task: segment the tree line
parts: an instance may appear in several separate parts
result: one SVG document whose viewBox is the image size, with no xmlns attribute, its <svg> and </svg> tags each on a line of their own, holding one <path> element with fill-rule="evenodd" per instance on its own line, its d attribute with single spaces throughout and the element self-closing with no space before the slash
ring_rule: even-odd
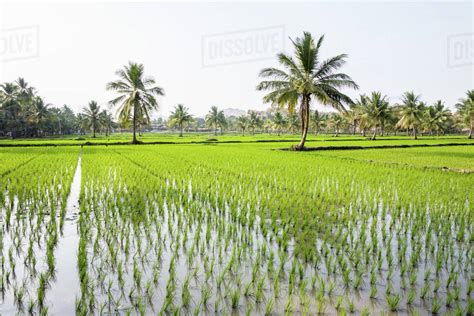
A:
<svg viewBox="0 0 474 316">
<path fill-rule="evenodd" d="M 332 131 L 336 137 L 342 132 L 357 133 L 374 139 L 389 132 L 394 134 L 403 132 L 416 138 L 421 133 L 436 135 L 467 130 L 471 139 L 474 126 L 474 90 L 468 90 L 464 98 L 459 99 L 454 114 L 441 100 L 429 105 L 421 100 L 421 96 L 413 92 L 405 92 L 397 103 L 391 105 L 388 97 L 376 91 L 353 100 L 342 92 L 343 88 L 355 89 L 359 88 L 349 75 L 339 71 L 346 62 L 347 54 L 342 54 L 323 60 L 320 56 L 320 49 L 324 40 L 322 35 L 316 42 L 310 33 L 304 32 L 303 37 L 292 40 L 294 51 L 293 56 L 281 53 L 276 56 L 283 69 L 275 68 L 265 68 L 259 73 L 262 80 L 255 89 L 268 92 L 262 100 L 272 105 L 273 113 L 264 117 L 254 110 L 240 117 L 228 118 L 214 105 L 202 121 L 217 134 L 227 129 L 254 134 L 258 130 L 280 134 L 284 132 L 301 133 L 301 140 L 295 149 L 303 149 L 308 132 Z M 80 113 L 76 114 L 67 105 L 58 108 L 47 103 L 23 78 L 0 85 L 0 136 L 21 137 L 39 137 L 48 135 L 81 134 L 91 131 L 93 138 L 98 133 L 110 134 L 116 127 L 130 128 L 133 134 L 132 143 L 137 143 L 136 131 L 150 124 L 151 113 L 158 108 L 158 97 L 164 96 L 164 89 L 158 86 L 152 77 L 145 76 L 144 65 L 130 62 L 116 72 L 117 79 L 108 83 L 106 89 L 118 95 L 108 102 L 109 106 L 117 109 L 117 122 L 112 114 L 92 100 Z M 198 120 L 191 116 L 187 107 L 180 104 L 175 107 L 168 120 L 168 127 L 178 129 L 181 137 L 185 129 Z M 337 112 L 325 113 L 310 109 L 315 103 L 327 106 Z"/>
</svg>

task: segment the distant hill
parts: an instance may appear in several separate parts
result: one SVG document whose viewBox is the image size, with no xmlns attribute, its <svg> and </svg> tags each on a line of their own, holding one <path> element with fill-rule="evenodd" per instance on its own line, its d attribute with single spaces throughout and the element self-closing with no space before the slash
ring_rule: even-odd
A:
<svg viewBox="0 0 474 316">
<path fill-rule="evenodd" d="M 226 117 L 235 116 L 233 117 L 238 117 L 247 113 L 247 111 L 239 109 L 231 108 L 226 108 L 228 109 L 223 109 L 224 114 Z"/>
</svg>

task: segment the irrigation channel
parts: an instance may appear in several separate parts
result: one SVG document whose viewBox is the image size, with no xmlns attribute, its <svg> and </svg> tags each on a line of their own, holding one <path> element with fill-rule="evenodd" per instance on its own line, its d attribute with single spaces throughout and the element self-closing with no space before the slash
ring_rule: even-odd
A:
<svg viewBox="0 0 474 316">
<path fill-rule="evenodd" d="M 58 259 L 56 265 L 56 280 L 52 285 L 46 296 L 51 314 L 56 315 L 71 315 L 75 314 L 75 304 L 76 296 L 79 295 L 79 280 L 77 272 L 77 253 L 79 241 L 77 222 L 79 215 L 79 199 L 81 187 L 81 179 L 82 171 L 81 166 L 82 150 L 79 155 L 75 172 L 67 202 L 66 210 L 67 211 L 61 236 L 58 242 L 58 246 L 55 252 Z"/>
</svg>

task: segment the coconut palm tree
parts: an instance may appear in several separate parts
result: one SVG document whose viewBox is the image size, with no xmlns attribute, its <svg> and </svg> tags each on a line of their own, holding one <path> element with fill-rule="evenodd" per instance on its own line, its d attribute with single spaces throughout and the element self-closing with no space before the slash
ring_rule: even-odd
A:
<svg viewBox="0 0 474 316">
<path fill-rule="evenodd" d="M 411 92 L 405 92 L 402 97 L 402 104 L 400 112 L 400 118 L 397 124 L 400 127 L 408 130 L 411 129 L 415 140 L 417 138 L 417 130 L 421 123 L 422 115 L 424 108 L 424 103 L 420 101 L 420 96 L 416 95 L 413 91 Z"/>
<path fill-rule="evenodd" d="M 193 120 L 192 116 L 189 113 L 189 109 L 184 106 L 185 105 L 179 104 L 174 108 L 174 109 L 169 118 L 169 126 L 172 127 L 178 127 L 180 132 L 179 136 L 182 137 L 183 135 L 183 129 L 186 125 L 191 123 Z"/>
<path fill-rule="evenodd" d="M 256 134 L 255 133 L 255 129 L 261 127 L 263 123 L 259 116 L 257 112 L 253 111 L 250 111 L 249 116 L 248 122 L 248 126 L 252 131 L 252 135 Z"/>
<path fill-rule="evenodd" d="M 288 130 L 292 133 L 294 133 L 299 129 L 301 125 L 299 116 L 295 113 L 293 112 L 288 115 L 287 118 L 286 123 L 287 121 L 287 126 Z"/>
<path fill-rule="evenodd" d="M 47 120 L 50 115 L 50 113 L 48 107 L 52 105 L 50 104 L 46 104 L 42 98 L 40 97 L 36 97 L 33 102 L 32 106 L 28 114 L 28 120 L 35 126 L 36 132 L 37 135 L 41 135 L 42 131 L 43 123 Z"/>
<path fill-rule="evenodd" d="M 242 115 L 238 117 L 236 121 L 237 126 L 242 132 L 242 136 L 246 135 L 245 134 L 245 131 L 248 125 L 248 118 L 244 115 Z"/>
<path fill-rule="evenodd" d="M 87 118 L 88 122 L 88 124 L 92 130 L 93 134 L 92 138 L 96 138 L 96 132 L 99 127 L 100 121 L 99 115 L 100 113 L 100 105 L 99 107 L 96 101 L 90 101 L 88 105 L 88 107 L 84 107 L 83 110 L 83 115 Z"/>
<path fill-rule="evenodd" d="M 317 135 L 324 124 L 327 115 L 324 113 L 317 111 L 319 110 L 314 110 L 311 115 L 310 117 L 310 121 L 311 125 L 314 129 L 315 135 Z"/>
<path fill-rule="evenodd" d="M 101 129 L 105 131 L 106 137 L 110 134 L 114 125 L 113 117 L 111 113 L 106 111 L 107 110 L 103 110 L 99 115 L 99 124 L 101 128 Z"/>
<path fill-rule="evenodd" d="M 441 100 L 438 100 L 431 106 L 426 107 L 423 114 L 423 125 L 428 131 L 431 136 L 435 130 L 438 136 L 441 131 L 443 134 L 446 129 L 451 116 L 450 110 L 446 108 Z"/>
<path fill-rule="evenodd" d="M 282 106 L 287 105 L 291 113 L 298 102 L 300 103 L 301 129 L 301 141 L 294 149 L 303 150 L 309 126 L 310 106 L 312 101 L 317 101 L 324 105 L 328 105 L 342 112 L 346 111 L 343 104 L 351 104 L 352 100 L 339 90 L 345 87 L 357 89 L 357 85 L 347 74 L 337 72 L 345 63 L 347 55 L 341 54 L 323 61 L 320 60 L 320 49 L 325 36 L 320 37 L 316 44 L 310 33 L 304 32 L 303 37 L 292 41 L 295 50 L 294 57 L 281 53 L 278 56 L 278 60 L 285 70 L 274 68 L 265 68 L 260 72 L 260 76 L 272 80 L 263 81 L 257 86 L 257 90 L 271 91 L 264 98 L 264 102 L 272 102 Z"/>
<path fill-rule="evenodd" d="M 281 113 L 282 112 L 276 112 L 272 120 L 272 122 L 274 126 L 277 131 L 277 135 L 280 136 L 282 130 L 286 124 L 287 122 L 285 118 Z"/>
<path fill-rule="evenodd" d="M 214 134 L 217 135 L 217 129 L 220 128 L 222 134 L 223 130 L 223 129 L 226 125 L 226 121 L 225 116 L 222 110 L 220 112 L 216 106 L 212 106 L 211 109 L 205 118 L 205 121 L 207 125 L 214 128 Z"/>
<path fill-rule="evenodd" d="M 338 137 L 339 134 L 341 129 L 346 123 L 344 116 L 339 113 L 332 113 L 330 116 L 329 121 L 329 125 L 333 128 L 335 133 L 334 136 L 334 137 Z"/>
<path fill-rule="evenodd" d="M 138 143 L 136 136 L 136 131 L 139 118 L 149 123 L 151 111 L 156 110 L 158 106 L 157 96 L 164 96 L 164 90 L 160 87 L 155 85 L 156 83 L 152 77 L 146 77 L 144 74 L 144 66 L 141 64 L 129 62 L 129 64 L 115 73 L 120 79 L 107 83 L 107 90 L 115 91 L 120 95 L 109 102 L 111 106 L 118 106 L 119 120 L 123 122 L 132 120 L 133 137 L 132 144 Z"/>
<path fill-rule="evenodd" d="M 472 137 L 474 126 L 474 89 L 466 91 L 466 98 L 460 99 L 456 106 L 461 123 L 469 129 L 468 139 L 471 139 Z"/>
<path fill-rule="evenodd" d="M 377 130 L 380 126 L 382 136 L 384 132 L 385 123 L 390 115 L 389 103 L 386 96 L 382 96 L 381 92 L 372 92 L 371 96 L 365 99 L 365 101 L 361 107 L 362 115 L 366 120 L 368 124 L 374 129 L 373 133 L 372 140 L 376 139 Z"/>
</svg>

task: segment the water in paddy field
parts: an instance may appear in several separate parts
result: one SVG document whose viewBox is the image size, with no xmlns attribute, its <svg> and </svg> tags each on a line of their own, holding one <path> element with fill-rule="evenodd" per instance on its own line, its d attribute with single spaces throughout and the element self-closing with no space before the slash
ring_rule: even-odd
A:
<svg viewBox="0 0 474 316">
<path fill-rule="evenodd" d="M 80 153 L 78 161 L 66 207 L 67 211 L 62 232 L 58 242 L 58 246 L 55 252 L 56 262 L 56 274 L 55 272 L 56 281 L 52 285 L 46 296 L 49 307 L 49 313 L 56 315 L 73 315 L 75 312 L 75 299 L 79 292 L 79 282 L 77 270 L 77 254 L 79 238 L 77 227 L 77 222 L 79 215 L 79 199 L 81 187 L 81 155 Z"/>
</svg>

